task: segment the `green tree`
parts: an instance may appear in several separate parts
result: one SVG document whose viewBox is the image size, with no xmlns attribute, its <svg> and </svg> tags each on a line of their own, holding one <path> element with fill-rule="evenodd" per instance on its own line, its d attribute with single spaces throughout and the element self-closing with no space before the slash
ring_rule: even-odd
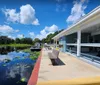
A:
<svg viewBox="0 0 100 85">
<path fill-rule="evenodd" d="M 10 38 L 9 38 L 6 36 L 0 36 L 0 44 L 7 44 L 14 43 L 14 40 Z"/>
<path fill-rule="evenodd" d="M 61 31 L 56 31 L 56 32 L 52 34 L 52 33 L 48 35 L 46 35 L 48 36 L 40 41 L 43 43 L 53 43 L 53 39 L 52 38 L 62 31 L 64 30 L 59 30 Z"/>
<path fill-rule="evenodd" d="M 18 38 L 16 38 L 15 41 L 15 43 L 19 44 L 20 42 L 21 44 L 21 40 Z"/>
<path fill-rule="evenodd" d="M 28 44 L 32 44 L 32 39 L 30 38 L 24 38 L 24 43 Z"/>
<path fill-rule="evenodd" d="M 35 38 L 33 42 L 34 45 L 37 41 L 38 42 L 40 43 L 42 41 L 38 38 Z"/>
</svg>

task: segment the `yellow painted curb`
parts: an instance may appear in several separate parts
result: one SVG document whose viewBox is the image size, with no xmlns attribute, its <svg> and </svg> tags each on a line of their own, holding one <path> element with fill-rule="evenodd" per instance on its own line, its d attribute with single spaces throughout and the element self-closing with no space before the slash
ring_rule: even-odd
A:
<svg viewBox="0 0 100 85">
<path fill-rule="evenodd" d="M 55 80 L 57 81 L 53 81 L 39 82 L 38 80 L 37 85 L 100 85 L 100 77 L 90 77 L 88 78 L 80 78 L 67 80 L 57 80 L 59 81 Z"/>
</svg>

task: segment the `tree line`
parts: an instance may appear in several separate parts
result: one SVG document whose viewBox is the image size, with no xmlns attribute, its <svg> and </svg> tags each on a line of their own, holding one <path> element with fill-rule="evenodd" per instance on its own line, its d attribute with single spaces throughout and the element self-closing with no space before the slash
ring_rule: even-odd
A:
<svg viewBox="0 0 100 85">
<path fill-rule="evenodd" d="M 63 30 L 57 31 L 56 32 L 52 34 L 52 33 L 48 35 L 47 36 L 47 37 L 41 40 L 42 43 L 46 43 L 50 44 L 48 43 L 52 44 L 53 43 L 53 39 L 52 38 L 62 31 L 64 30 L 62 29 Z"/>
<path fill-rule="evenodd" d="M 6 36 L 0 36 L 0 44 L 14 44 L 12 43 L 21 44 L 32 44 L 33 42 L 31 38 L 24 38 L 20 39 L 20 38 L 13 39 Z"/>
<path fill-rule="evenodd" d="M 12 43 L 21 44 L 33 44 L 33 46 L 36 42 L 45 43 L 51 43 L 52 44 L 53 43 L 53 39 L 52 38 L 62 31 L 64 30 L 59 30 L 61 31 L 56 31 L 56 32 L 52 34 L 52 33 L 48 35 L 47 36 L 47 37 L 41 40 L 37 38 L 36 38 L 33 40 L 30 38 L 25 37 L 27 38 L 22 38 L 20 39 L 21 38 L 12 39 L 6 36 L 0 36 L 0 44 L 14 44 Z"/>
</svg>

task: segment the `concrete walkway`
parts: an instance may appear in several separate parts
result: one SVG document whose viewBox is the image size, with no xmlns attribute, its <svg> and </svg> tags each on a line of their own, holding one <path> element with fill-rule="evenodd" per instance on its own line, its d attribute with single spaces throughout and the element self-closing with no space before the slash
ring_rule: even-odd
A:
<svg viewBox="0 0 100 85">
<path fill-rule="evenodd" d="M 79 59 L 67 54 L 60 52 L 59 56 L 60 60 L 66 65 L 57 66 L 53 66 L 51 63 L 51 61 L 48 56 L 48 52 L 51 52 L 49 51 L 48 51 L 44 49 L 43 49 L 41 62 L 39 72 L 38 78 L 38 82 L 42 81 L 46 81 L 59 80 L 71 79 L 76 78 L 82 78 L 89 77 L 100 76 L 100 69 L 87 63 L 86 63 Z"/>
</svg>

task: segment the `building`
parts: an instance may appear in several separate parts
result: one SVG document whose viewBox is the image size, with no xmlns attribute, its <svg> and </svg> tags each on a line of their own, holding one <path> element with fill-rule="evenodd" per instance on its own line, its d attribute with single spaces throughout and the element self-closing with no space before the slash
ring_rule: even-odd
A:
<svg viewBox="0 0 100 85">
<path fill-rule="evenodd" d="M 76 54 L 78 56 L 84 56 L 91 59 L 96 60 L 94 59 L 99 60 L 100 60 L 99 56 L 100 58 L 100 6 L 99 6 L 87 14 L 74 24 L 58 34 L 59 35 L 54 36 L 53 39 L 54 40 L 56 45 L 57 45 L 57 41 L 59 41 L 59 44 L 64 46 L 62 48 L 61 51 L 66 52 L 70 52 Z"/>
</svg>

